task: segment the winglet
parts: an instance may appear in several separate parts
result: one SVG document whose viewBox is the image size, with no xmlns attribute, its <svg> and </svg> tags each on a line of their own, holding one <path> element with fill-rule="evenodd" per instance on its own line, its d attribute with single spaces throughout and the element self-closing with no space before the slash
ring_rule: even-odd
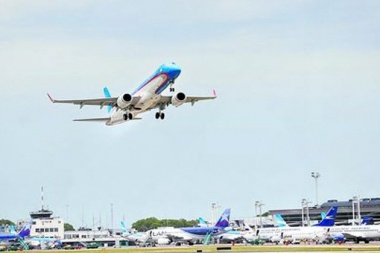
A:
<svg viewBox="0 0 380 253">
<path fill-rule="evenodd" d="M 215 89 L 214 91 L 213 89 L 213 95 L 216 99 L 217 95 Z"/>
<path fill-rule="evenodd" d="M 47 95 L 48 97 L 52 103 L 55 103 L 55 101 L 48 92 Z"/>
</svg>

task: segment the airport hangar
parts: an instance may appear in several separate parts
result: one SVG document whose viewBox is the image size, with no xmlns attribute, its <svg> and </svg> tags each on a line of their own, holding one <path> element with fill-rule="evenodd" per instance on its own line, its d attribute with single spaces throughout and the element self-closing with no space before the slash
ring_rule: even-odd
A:
<svg viewBox="0 0 380 253">
<path fill-rule="evenodd" d="M 354 212 L 355 219 L 366 217 L 372 217 L 375 224 L 380 223 L 380 198 L 376 197 L 377 198 L 361 198 L 360 201 L 355 201 L 355 199 L 350 199 L 347 201 L 340 201 L 333 199 L 326 202 L 318 206 L 309 207 L 308 210 L 311 223 L 315 223 L 321 220 L 321 212 L 327 213 L 329 209 L 333 206 L 338 206 L 338 211 L 336 219 L 336 225 L 352 225 L 353 217 Z M 302 212 L 304 215 L 304 220 L 308 219 L 307 218 L 307 208 L 299 209 L 288 209 L 270 210 L 268 211 L 269 215 L 280 214 L 284 219 L 288 225 L 293 226 L 302 226 Z M 358 210 L 360 210 L 360 216 L 358 216 Z M 358 203 L 360 203 L 360 208 L 358 208 Z M 353 206 L 355 208 L 353 213 Z"/>
</svg>

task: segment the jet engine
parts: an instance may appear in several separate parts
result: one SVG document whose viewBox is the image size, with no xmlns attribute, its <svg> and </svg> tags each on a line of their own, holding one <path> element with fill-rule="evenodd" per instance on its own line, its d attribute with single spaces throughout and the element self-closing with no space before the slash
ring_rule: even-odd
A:
<svg viewBox="0 0 380 253">
<path fill-rule="evenodd" d="M 180 92 L 176 94 L 177 95 L 172 96 L 171 101 L 172 104 L 177 107 L 183 104 L 186 100 L 186 95 L 184 93 Z"/>
<path fill-rule="evenodd" d="M 171 240 L 170 242 L 170 239 L 166 238 L 158 238 L 157 240 L 157 244 L 162 245 L 166 245 L 170 244 Z"/>
<path fill-rule="evenodd" d="M 131 104 L 132 100 L 133 97 L 129 94 L 128 93 L 124 94 L 118 97 L 117 102 L 117 106 L 120 108 L 124 109 L 126 108 Z"/>
</svg>

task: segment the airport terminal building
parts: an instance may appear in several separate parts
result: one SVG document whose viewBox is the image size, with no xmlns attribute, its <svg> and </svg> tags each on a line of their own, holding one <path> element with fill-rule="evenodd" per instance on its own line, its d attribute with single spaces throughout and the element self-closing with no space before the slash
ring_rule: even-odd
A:
<svg viewBox="0 0 380 253">
<path fill-rule="evenodd" d="M 336 219 L 336 225 L 345 225 L 360 224 L 361 220 L 365 217 L 370 217 L 375 224 L 380 222 L 380 198 L 377 197 L 373 198 L 369 198 L 355 199 L 350 199 L 346 201 L 340 201 L 333 199 L 326 202 L 318 206 L 311 207 L 307 208 L 289 209 L 269 210 L 269 215 L 279 214 L 280 213 L 289 226 L 302 226 L 302 224 L 307 224 L 309 219 L 311 225 L 321 220 L 321 213 L 327 213 L 329 209 L 333 206 L 338 206 L 338 211 Z"/>
</svg>

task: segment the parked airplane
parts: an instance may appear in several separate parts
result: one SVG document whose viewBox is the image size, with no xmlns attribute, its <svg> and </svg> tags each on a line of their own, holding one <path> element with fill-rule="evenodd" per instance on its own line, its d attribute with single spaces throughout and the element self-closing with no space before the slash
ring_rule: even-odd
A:
<svg viewBox="0 0 380 253">
<path fill-rule="evenodd" d="M 109 117 L 102 118 L 76 119 L 73 121 L 86 121 L 105 122 L 106 125 L 111 126 L 117 124 L 123 123 L 127 121 L 140 119 L 137 115 L 154 109 L 158 110 L 155 115 L 156 119 L 164 119 L 165 115 L 162 111 L 171 104 L 177 107 L 185 103 L 190 103 L 193 105 L 196 101 L 214 99 L 216 98 L 215 90 L 213 96 L 208 97 L 190 96 L 185 95 L 183 92 L 179 92 L 172 96 L 165 96 L 160 94 L 170 85 L 170 92 L 174 91 L 173 85 L 176 79 L 181 74 L 181 68 L 174 63 L 161 65 L 154 73 L 154 74 L 140 85 L 136 90 L 131 93 L 127 93 L 123 94 L 118 97 L 111 97 L 111 96 L 107 88 L 104 89 L 105 98 L 65 100 L 58 100 L 54 99 L 48 94 L 49 99 L 54 103 L 66 103 L 79 105 L 81 109 L 85 105 L 93 105 L 100 106 L 100 109 L 107 105 L 109 113 L 111 108 L 114 109 Z"/>
<path fill-rule="evenodd" d="M 58 238 L 40 237 L 30 237 L 26 242 L 29 246 L 29 247 L 33 249 L 38 247 L 42 249 L 49 249 L 58 248 L 62 246 L 62 242 Z"/>
<path fill-rule="evenodd" d="M 150 238 L 159 243 L 161 241 L 162 245 L 165 241 L 168 244 L 172 242 L 185 242 L 191 244 L 202 241 L 207 236 L 213 236 L 221 234 L 229 230 L 228 228 L 229 224 L 230 214 L 230 207 L 223 212 L 223 213 L 215 225 L 211 227 L 194 227 L 172 228 L 174 227 L 166 228 L 160 228 L 151 230 L 147 232 Z"/>
<path fill-rule="evenodd" d="M 325 218 L 320 222 L 310 227 L 288 227 L 266 228 L 262 228 L 257 231 L 256 235 L 261 239 L 272 242 L 278 243 L 285 240 L 296 242 L 297 240 L 310 239 L 316 240 L 319 239 L 324 238 L 328 227 L 332 227 L 334 224 L 337 212 L 338 207 L 332 207 L 327 214 Z"/>
<path fill-rule="evenodd" d="M 30 231 L 32 223 L 32 221 L 28 221 L 22 228 L 18 233 L 0 233 L 0 241 L 6 241 L 11 240 L 24 239 L 24 238 L 29 236 L 30 235 Z"/>
<path fill-rule="evenodd" d="M 244 240 L 248 242 L 252 242 L 257 239 L 258 239 L 255 232 L 252 228 L 245 224 L 243 224 L 244 228 L 244 230 L 243 231 L 235 230 L 231 230 L 221 234 L 219 237 L 220 240 L 224 242 L 236 242 L 240 240 Z"/>
<path fill-rule="evenodd" d="M 365 243 L 369 243 L 369 241 L 378 240 L 380 239 L 380 225 L 353 225 L 349 226 L 337 226 L 329 228 L 327 234 L 327 238 L 328 240 L 339 241 L 354 241 L 355 243 L 359 243 L 360 241 L 364 241 Z"/>
<path fill-rule="evenodd" d="M 144 241 L 145 243 L 148 238 L 147 234 L 146 233 L 138 232 L 134 233 L 130 233 L 127 229 L 124 222 L 122 220 L 121 222 L 121 236 L 136 244 L 143 243 Z"/>
</svg>

